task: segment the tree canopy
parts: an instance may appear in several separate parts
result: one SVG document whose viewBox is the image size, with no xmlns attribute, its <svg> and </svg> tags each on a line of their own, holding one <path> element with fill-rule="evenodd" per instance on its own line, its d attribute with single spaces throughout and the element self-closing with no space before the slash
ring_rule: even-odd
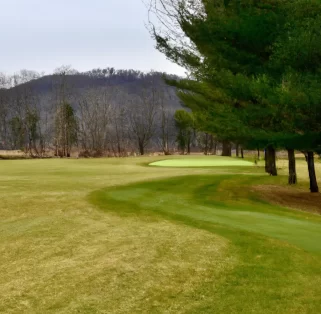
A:
<svg viewBox="0 0 321 314">
<path fill-rule="evenodd" d="M 274 0 L 254 1 L 250 0 L 210 1 L 206 0 L 176 1 L 158 0 L 163 10 L 158 10 L 156 2 L 154 6 L 154 12 L 161 21 L 165 17 L 172 23 L 163 32 L 154 28 L 152 30 L 158 49 L 171 60 L 184 67 L 189 71 L 189 79 L 177 80 L 167 80 L 167 83 L 180 89 L 179 96 L 186 106 L 199 116 L 204 117 L 204 130 L 215 134 L 220 138 L 244 144 L 243 146 L 269 149 L 274 156 L 276 148 L 297 149 L 306 151 L 309 156 L 320 149 L 321 115 L 320 85 L 321 81 L 321 2 L 313 0 L 306 1 Z M 311 191 L 318 192 L 316 180 L 310 182 Z M 309 165 L 310 179 L 314 170 L 310 161 Z M 277 174 L 275 169 L 269 173 Z"/>
</svg>

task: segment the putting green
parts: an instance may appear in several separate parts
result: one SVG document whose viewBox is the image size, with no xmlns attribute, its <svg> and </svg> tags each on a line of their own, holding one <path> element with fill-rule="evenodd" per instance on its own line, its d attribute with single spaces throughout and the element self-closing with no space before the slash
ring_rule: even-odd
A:
<svg viewBox="0 0 321 314">
<path fill-rule="evenodd" d="M 151 166 L 174 167 L 205 167 L 226 166 L 253 166 L 253 163 L 248 161 L 233 158 L 227 157 L 228 158 L 220 157 L 205 157 L 201 158 L 188 158 L 170 159 L 162 160 L 150 163 Z"/>
</svg>

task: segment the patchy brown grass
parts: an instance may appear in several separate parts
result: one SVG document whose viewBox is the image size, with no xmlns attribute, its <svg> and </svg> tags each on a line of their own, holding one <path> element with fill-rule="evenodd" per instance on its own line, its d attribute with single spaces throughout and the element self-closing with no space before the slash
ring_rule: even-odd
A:
<svg viewBox="0 0 321 314">
<path fill-rule="evenodd" d="M 185 169 L 162 169 L 139 166 L 144 161 L 152 162 L 159 158 L 144 157 L 121 159 L 71 159 L 7 160 L 0 163 L 0 313 L 160 313 L 183 313 L 190 312 L 202 302 L 204 283 L 212 283 L 213 289 L 219 286 L 219 280 L 223 280 L 237 261 L 237 256 L 229 257 L 230 244 L 227 239 L 200 229 L 154 218 L 144 220 L 139 217 L 119 217 L 114 214 L 101 211 L 88 202 L 87 196 L 92 190 L 140 181 L 186 174 Z M 212 170 L 202 169 L 190 169 L 188 173 L 207 173 Z"/>
<path fill-rule="evenodd" d="M 26 156 L 23 151 L 19 150 L 0 150 L 0 159 L 22 159 L 26 158 Z"/>
<path fill-rule="evenodd" d="M 254 190 L 265 200 L 274 204 L 294 209 L 316 213 L 321 215 L 321 194 L 317 193 L 312 193 L 296 188 L 290 187 L 286 187 L 270 185 L 259 185 L 254 187 Z"/>
<path fill-rule="evenodd" d="M 189 175 L 209 175 L 209 182 L 216 175 L 247 171 L 259 172 L 260 168 L 242 167 L 250 169 L 176 168 L 162 168 L 141 166 L 162 158 L 151 157 L 96 159 L 69 159 L 7 160 L 0 163 L 0 313 L 69 313 L 242 313 L 320 313 L 320 264 L 317 258 L 302 250 L 290 247 L 287 243 L 244 232 L 239 232 L 222 227 L 222 236 L 198 228 L 196 219 L 195 227 L 157 217 L 125 216 L 117 215 L 117 207 L 110 202 L 110 211 L 103 211 L 88 201 L 88 194 L 96 190 L 111 188 L 138 182 Z M 194 197 L 194 182 L 182 180 L 178 190 L 172 192 L 165 188 L 162 199 L 169 194 L 173 199 L 171 206 L 180 208 Z M 139 192 L 137 200 L 143 204 L 155 204 L 154 196 L 147 194 L 140 199 Z M 195 207 L 190 211 L 201 217 L 204 204 L 195 202 Z M 300 172 L 300 181 L 307 177 L 306 172 Z M 174 156 L 173 158 L 194 158 L 187 156 Z M 302 169 L 307 170 L 302 161 Z"/>
<path fill-rule="evenodd" d="M 24 156 L 24 152 L 20 150 L 0 150 L 0 155 L 7 156 Z"/>
</svg>

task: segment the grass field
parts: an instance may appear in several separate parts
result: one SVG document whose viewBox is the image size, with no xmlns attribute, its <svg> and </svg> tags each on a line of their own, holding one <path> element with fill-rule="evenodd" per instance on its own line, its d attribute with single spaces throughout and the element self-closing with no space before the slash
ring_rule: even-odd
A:
<svg viewBox="0 0 321 314">
<path fill-rule="evenodd" d="M 150 164 L 151 166 L 174 167 L 221 167 L 226 166 L 224 167 L 235 166 L 254 166 L 253 162 L 247 161 L 245 160 L 225 157 L 205 158 L 201 158 L 189 158 L 181 159 L 183 158 L 177 159 L 178 158 L 160 160 L 160 161 L 153 162 Z"/>
<path fill-rule="evenodd" d="M 60 160 L 4 160 L 0 162 L 0 313 L 321 313 L 321 215 L 297 209 L 307 209 L 318 212 L 320 196 L 306 193 L 308 187 L 306 166 L 303 160 L 298 161 L 299 186 L 293 190 L 286 187 L 286 160 L 278 160 L 280 177 L 268 177 L 260 166 L 208 166 L 214 159 L 216 164 L 220 158 L 201 156 L 196 159 L 206 167 L 156 167 L 147 165 L 167 157 L 152 157 L 117 159 Z M 170 156 L 172 160 L 183 165 L 194 163 L 196 156 Z M 276 198 L 273 191 L 291 193 L 286 197 Z M 321 179 L 321 164 L 317 163 L 317 173 Z M 288 203 L 297 210 L 283 207 Z M 271 197 L 273 204 L 267 202 Z"/>
</svg>

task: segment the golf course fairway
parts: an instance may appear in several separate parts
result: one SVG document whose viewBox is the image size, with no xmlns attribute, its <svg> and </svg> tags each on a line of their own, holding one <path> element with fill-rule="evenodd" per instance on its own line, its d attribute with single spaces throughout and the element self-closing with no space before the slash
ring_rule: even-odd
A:
<svg viewBox="0 0 321 314">
<path fill-rule="evenodd" d="M 212 167 L 207 165 L 220 165 L 227 160 L 234 165 L 236 161 L 244 164 L 243 160 L 205 155 L 121 158 L 4 160 L 0 162 L 0 272 L 0 313 L 47 313 L 52 314 L 99 313 L 131 314 L 136 313 L 211 314 L 215 313 L 306 314 L 321 314 L 321 217 L 318 210 L 309 213 L 308 200 L 318 205 L 319 195 L 310 195 L 307 166 L 304 157 L 297 160 L 298 186 L 288 187 L 288 161 L 277 159 L 278 177 L 266 175 L 263 160 L 251 167 L 236 166 Z M 177 165 L 191 165 L 195 160 L 206 167 L 167 167 L 147 166 L 163 158 Z M 316 160 L 316 173 L 321 178 L 321 162 Z M 291 195 L 296 203 L 287 203 Z M 279 205 L 277 194 L 284 198 Z"/>
<path fill-rule="evenodd" d="M 179 159 L 167 159 L 154 162 L 150 164 L 151 166 L 170 167 L 215 167 L 236 166 L 253 166 L 253 163 L 248 161 L 226 157 L 228 158 L 223 157 L 219 157 L 215 156 L 216 157 L 206 157 Z"/>
</svg>

